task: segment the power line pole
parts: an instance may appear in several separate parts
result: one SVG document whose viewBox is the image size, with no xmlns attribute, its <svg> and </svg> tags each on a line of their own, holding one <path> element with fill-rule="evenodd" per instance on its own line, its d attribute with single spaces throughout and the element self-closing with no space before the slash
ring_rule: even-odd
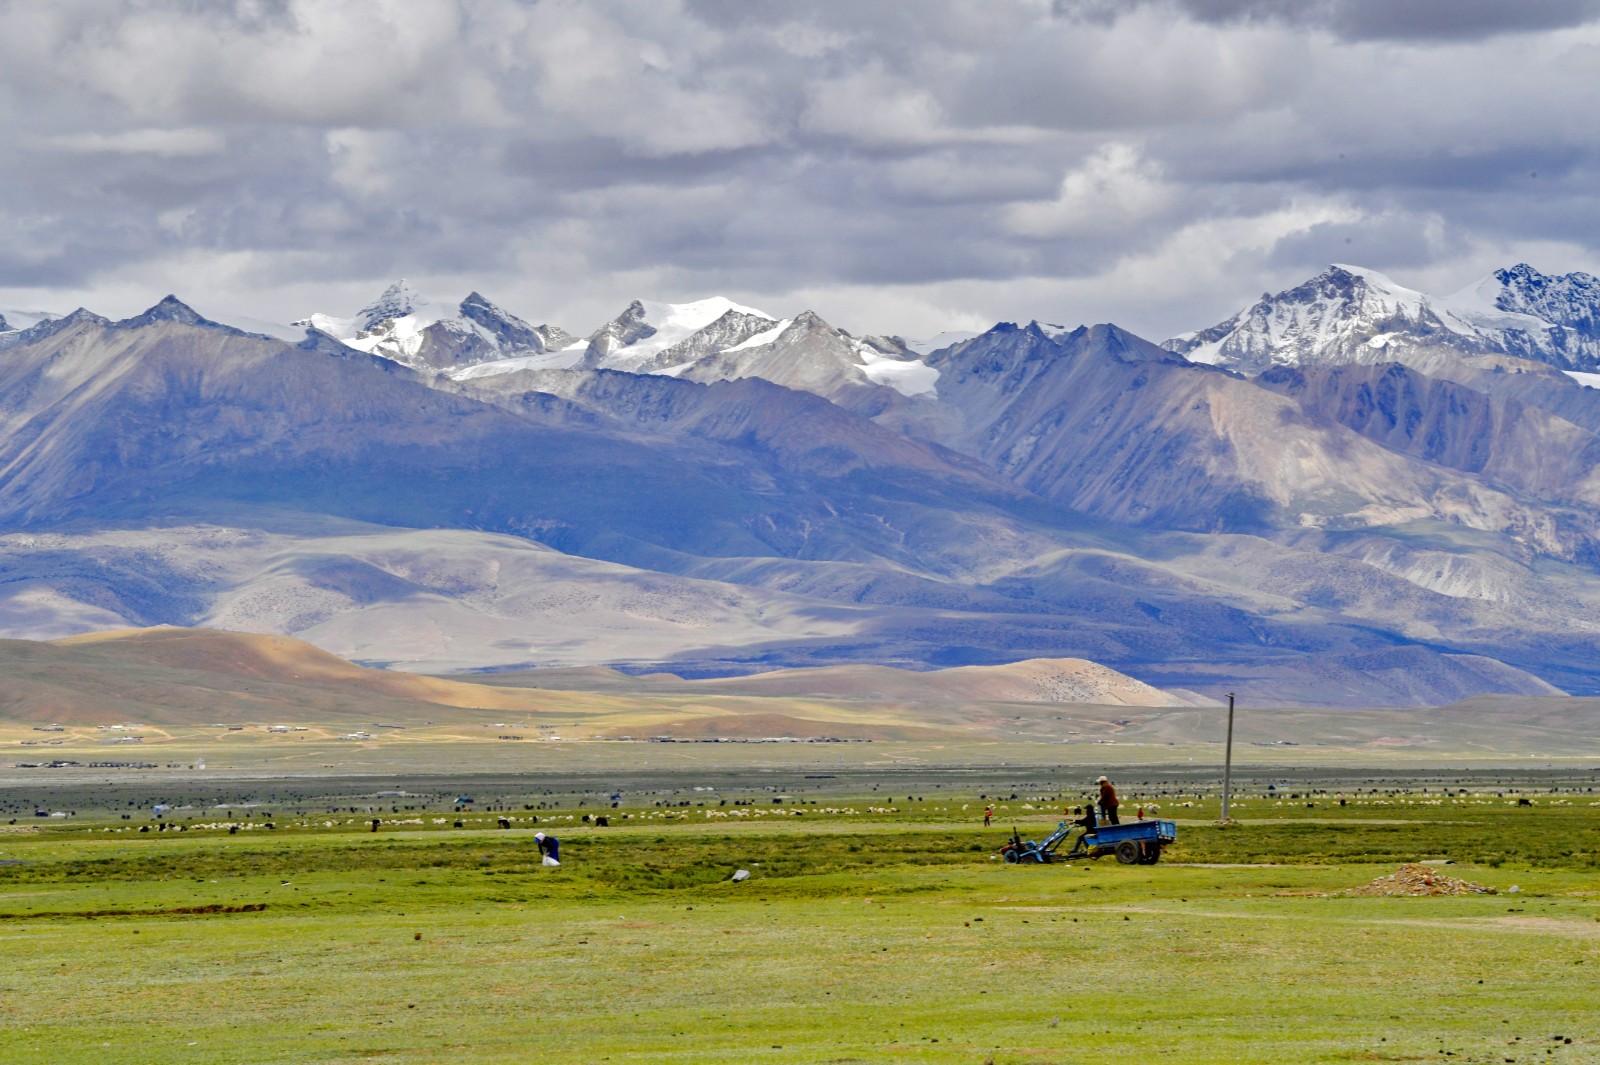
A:
<svg viewBox="0 0 1600 1065">
<path fill-rule="evenodd" d="M 1221 804 L 1220 820 L 1225 823 L 1230 819 L 1231 777 L 1231 760 L 1233 736 L 1235 701 L 1234 693 L 1228 692 L 1228 719 L 1225 750 L 1225 773 Z"/>
</svg>

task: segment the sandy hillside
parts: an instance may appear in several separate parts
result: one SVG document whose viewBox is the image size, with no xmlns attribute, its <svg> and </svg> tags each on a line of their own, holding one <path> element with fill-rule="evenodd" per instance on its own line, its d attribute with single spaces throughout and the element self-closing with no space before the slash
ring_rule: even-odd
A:
<svg viewBox="0 0 1600 1065">
<path fill-rule="evenodd" d="M 1082 659 L 1036 659 L 1003 665 L 961 667 L 923 672 L 872 666 L 852 666 L 780 671 L 741 678 L 698 682 L 701 689 L 771 695 L 804 695 L 840 698 L 964 702 L 1082 703 L 1102 705 L 1152 707 L 1190 705 L 1184 698 L 1162 691 L 1102 665 Z"/>
</svg>

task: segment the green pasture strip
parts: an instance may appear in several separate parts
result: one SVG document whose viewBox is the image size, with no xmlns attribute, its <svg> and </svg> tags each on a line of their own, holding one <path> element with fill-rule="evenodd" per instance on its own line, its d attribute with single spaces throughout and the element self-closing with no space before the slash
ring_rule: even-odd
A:
<svg viewBox="0 0 1600 1065">
<path fill-rule="evenodd" d="M 418 867 L 433 848 L 323 837 L 301 857 L 327 852 L 366 854 L 371 867 L 321 872 L 283 888 L 266 912 L 200 916 L 0 922 L 0 969 L 6 1004 L 0 1059 L 9 1062 L 680 1062 L 1060 1062 L 1098 1060 L 1269 1063 L 1408 1060 L 1595 1060 L 1600 1044 L 1590 1008 L 1600 954 L 1593 879 L 1571 870 L 1522 880 L 1521 894 L 1431 899 L 1311 897 L 1362 883 L 1386 869 L 1366 865 L 1233 868 L 1099 864 L 1010 868 L 975 854 L 932 866 L 920 832 L 853 868 L 828 868 L 849 853 L 799 831 L 736 844 L 825 848 L 814 863 L 760 866 L 745 884 L 700 879 L 705 839 L 633 841 L 655 849 L 654 880 L 618 885 L 612 847 L 633 858 L 621 836 L 594 842 L 562 867 L 485 876 L 480 840 L 450 846 L 450 865 Z M 143 904 L 175 882 L 110 881 L 106 900 Z M 1508 888 L 1508 870 L 1454 870 Z M 244 877 L 238 887 L 265 891 L 266 880 Z"/>
<path fill-rule="evenodd" d="M 533 828 L 545 828 L 561 837 L 567 854 L 584 857 L 583 867 L 631 888 L 656 865 L 699 866 L 704 877 L 743 861 L 782 862 L 784 870 L 813 866 L 847 870 L 873 867 L 887 859 L 943 863 L 996 851 L 1014 826 L 1027 838 L 1042 839 L 1054 829 L 1062 816 L 1054 809 L 997 809 L 995 824 L 985 829 L 974 812 L 953 820 L 948 809 L 878 814 L 844 803 L 829 807 L 737 818 L 709 808 L 676 811 L 669 817 L 652 810 L 610 811 L 611 828 L 583 824 L 574 813 L 548 812 L 537 820 L 511 813 L 513 830 L 496 829 L 497 815 L 472 814 L 380 819 L 380 831 L 371 832 L 367 817 L 278 819 L 273 831 L 251 823 L 235 835 L 219 827 L 139 833 L 129 822 L 53 823 L 0 835 L 0 891 L 8 884 L 55 879 L 83 881 L 185 879 L 256 875 L 289 878 L 309 871 L 474 864 L 489 872 L 513 870 L 537 861 L 530 839 Z M 1542 801 L 1528 807 L 1505 801 L 1407 805 L 1265 804 L 1240 811 L 1241 824 L 1223 830 L 1206 818 L 1214 803 L 1178 809 L 1179 840 L 1163 861 L 1199 863 L 1395 863 L 1429 859 L 1518 867 L 1594 869 L 1600 861 L 1600 806 Z"/>
</svg>

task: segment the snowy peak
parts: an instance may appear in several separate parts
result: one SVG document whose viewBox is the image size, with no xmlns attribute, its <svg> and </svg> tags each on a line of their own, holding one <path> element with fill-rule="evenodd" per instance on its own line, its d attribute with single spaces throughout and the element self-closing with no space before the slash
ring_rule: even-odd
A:
<svg viewBox="0 0 1600 1065">
<path fill-rule="evenodd" d="M 715 321 L 661 352 L 656 361 L 666 370 L 696 361 L 708 355 L 730 350 L 776 336 L 785 322 L 775 323 L 764 315 L 730 309 Z"/>
<path fill-rule="evenodd" d="M 1558 276 L 1544 275 L 1527 264 L 1518 264 L 1510 268 L 1499 270 L 1450 298 L 1450 304 L 1473 305 L 1514 314 L 1529 315 L 1550 324 L 1567 327 L 1591 337 L 1600 336 L 1600 279 L 1581 271 Z"/>
<path fill-rule="evenodd" d="M 635 300 L 624 311 L 591 335 L 581 365 L 590 369 L 609 369 L 640 373 L 658 372 L 690 360 L 715 348 L 716 336 L 708 338 L 698 353 L 693 344 L 676 353 L 672 350 L 732 314 L 719 330 L 737 342 L 753 334 L 755 324 L 775 322 L 771 316 L 719 296 L 688 303 L 672 304 Z"/>
<path fill-rule="evenodd" d="M 1260 300 L 1228 320 L 1202 332 L 1170 340 L 1163 346 L 1198 363 L 1220 364 L 1252 375 L 1277 365 L 1298 365 L 1321 361 L 1359 361 L 1374 338 L 1398 332 L 1432 336 L 1457 331 L 1435 314 L 1422 294 L 1399 285 L 1376 271 L 1336 264 L 1297 287 L 1275 294 L 1264 294 Z"/>
<path fill-rule="evenodd" d="M 767 323 L 767 327 L 736 344 L 700 360 L 680 372 L 682 377 L 704 382 L 755 377 L 838 401 L 888 387 L 904 396 L 933 395 L 939 372 L 894 346 L 853 337 L 808 310 L 789 320 Z"/>
<path fill-rule="evenodd" d="M 558 327 L 547 325 L 534 326 L 502 309 L 474 291 L 459 306 L 459 320 L 471 323 L 494 338 L 502 351 L 509 352 L 524 350 L 535 353 L 543 353 L 571 345 L 577 339 Z"/>
<path fill-rule="evenodd" d="M 654 337 L 656 330 L 648 321 L 648 313 L 643 302 L 635 299 L 623 312 L 603 326 L 588 338 L 589 344 L 587 359 L 591 361 L 606 359 L 618 350 L 640 343 Z"/>
<path fill-rule="evenodd" d="M 315 329 L 361 352 L 377 355 L 424 372 L 451 370 L 504 359 L 540 355 L 573 343 L 571 335 L 553 326 L 533 326 L 504 310 L 474 291 L 458 304 L 429 300 L 403 279 L 387 287 L 379 297 L 348 319 L 318 313 L 294 324 Z"/>
<path fill-rule="evenodd" d="M 1447 348 L 1466 355 L 1507 354 L 1577 370 L 1600 366 L 1600 336 L 1593 327 L 1600 310 L 1600 283 L 1585 273 L 1550 279 L 1524 264 L 1495 274 L 1453 296 L 1440 299 L 1400 285 L 1378 271 L 1338 264 L 1300 285 L 1276 294 L 1266 294 L 1256 303 L 1212 328 L 1171 339 L 1162 346 L 1195 362 L 1216 364 L 1253 375 L 1275 366 L 1388 362 L 1414 350 Z"/>
<path fill-rule="evenodd" d="M 356 317 L 361 329 L 371 330 L 388 321 L 415 315 L 419 309 L 428 308 L 428 303 L 407 280 L 402 278 L 387 287 L 378 298 L 358 312 Z"/>
</svg>

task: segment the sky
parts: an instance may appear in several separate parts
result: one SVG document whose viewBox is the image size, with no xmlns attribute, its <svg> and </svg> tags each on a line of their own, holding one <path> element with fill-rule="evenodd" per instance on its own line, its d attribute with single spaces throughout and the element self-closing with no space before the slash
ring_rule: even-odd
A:
<svg viewBox="0 0 1600 1065">
<path fill-rule="evenodd" d="M 1550 273 L 1600 270 L 1600 0 L 915 0 L 0 0 L 0 307 L 133 315 L 171 291 L 204 313 L 289 321 L 317 311 L 349 315 L 400 276 L 437 300 L 478 292 L 528 320 L 587 334 L 636 298 L 681 302 L 719 294 L 784 317 L 809 309 L 851 332 L 923 336 L 1002 321 L 1115 322 L 1154 341 L 1209 325 L 1338 261 L 1379 269 L 1405 285 L 1443 296 L 1517 261 Z"/>
</svg>

